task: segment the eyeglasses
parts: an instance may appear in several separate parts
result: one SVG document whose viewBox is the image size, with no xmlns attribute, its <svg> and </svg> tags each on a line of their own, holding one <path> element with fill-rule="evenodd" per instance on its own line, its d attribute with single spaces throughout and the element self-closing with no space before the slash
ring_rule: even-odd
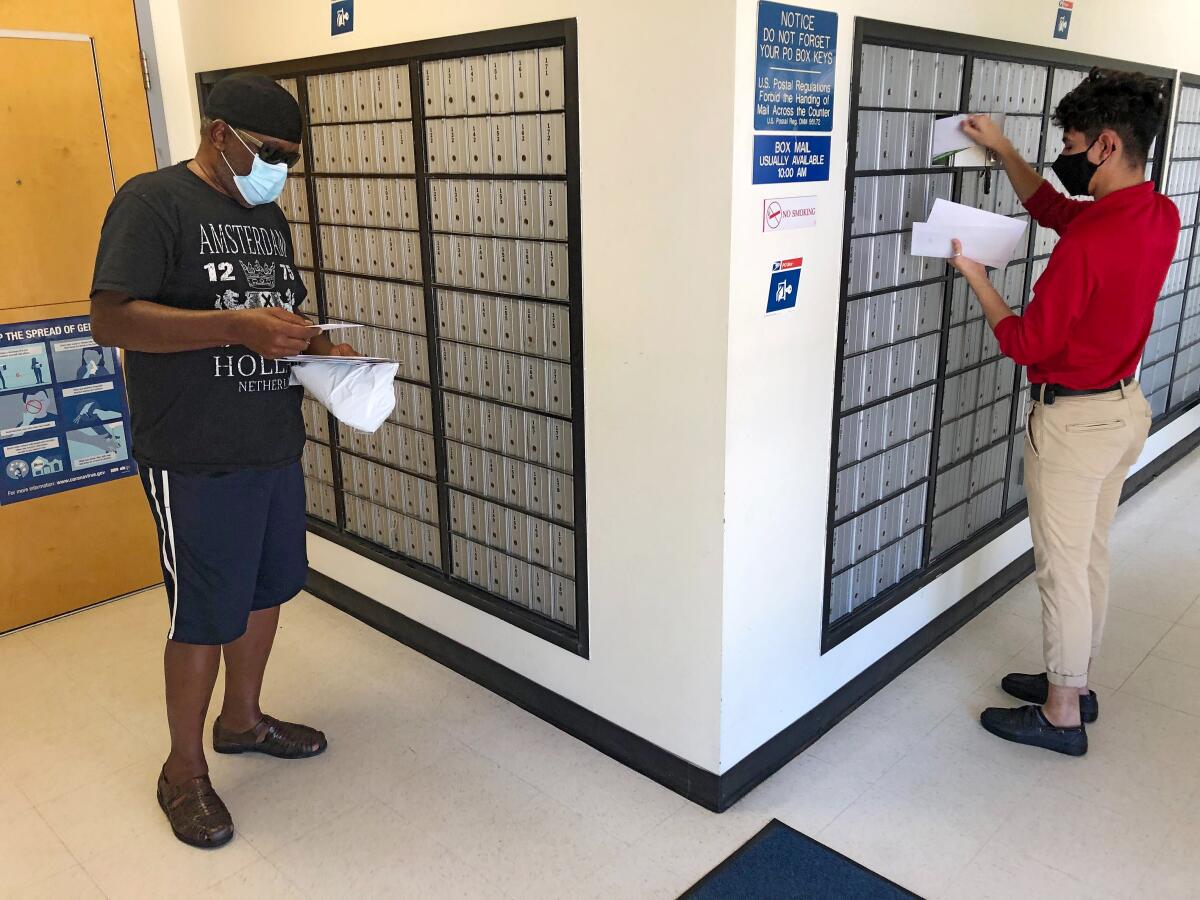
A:
<svg viewBox="0 0 1200 900">
<path fill-rule="evenodd" d="M 249 142 L 256 148 L 256 155 L 265 162 L 271 164 L 285 163 L 289 168 L 295 165 L 301 158 L 301 153 L 297 151 L 285 151 L 274 145 L 269 145 L 257 139 L 240 129 L 234 129 L 240 137 Z"/>
</svg>

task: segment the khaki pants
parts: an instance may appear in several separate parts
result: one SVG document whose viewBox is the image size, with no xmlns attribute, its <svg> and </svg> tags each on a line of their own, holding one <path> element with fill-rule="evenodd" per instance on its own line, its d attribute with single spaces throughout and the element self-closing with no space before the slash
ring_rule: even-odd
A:
<svg viewBox="0 0 1200 900">
<path fill-rule="evenodd" d="M 1036 578 L 1042 600 L 1045 661 L 1050 684 L 1083 688 L 1087 683 L 1089 662 L 1099 649 L 1105 624 L 1109 587 L 1109 532 L 1126 475 L 1139 456 L 1149 433 L 1151 412 L 1138 384 L 1134 382 L 1121 390 L 1095 395 L 1056 398 L 1053 404 L 1034 403 L 1029 418 L 1024 456 L 1026 485 L 1036 566 Z"/>
</svg>

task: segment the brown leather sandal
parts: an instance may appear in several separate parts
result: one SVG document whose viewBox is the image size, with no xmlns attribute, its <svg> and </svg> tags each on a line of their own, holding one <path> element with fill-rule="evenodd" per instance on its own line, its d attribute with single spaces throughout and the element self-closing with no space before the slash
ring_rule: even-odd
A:
<svg viewBox="0 0 1200 900">
<path fill-rule="evenodd" d="M 322 732 L 304 725 L 284 722 L 265 715 L 255 727 L 245 732 L 236 733 L 225 730 L 218 717 L 213 726 L 213 745 L 216 752 L 226 754 L 257 752 L 284 759 L 297 759 L 308 758 L 321 754 L 327 747 L 327 740 Z"/>
<path fill-rule="evenodd" d="M 177 785 L 168 784 L 164 771 L 160 774 L 157 791 L 158 802 L 167 817 L 175 836 L 182 842 L 203 849 L 214 849 L 227 843 L 234 837 L 234 826 L 230 813 L 215 791 L 207 775 L 202 775 Z"/>
</svg>

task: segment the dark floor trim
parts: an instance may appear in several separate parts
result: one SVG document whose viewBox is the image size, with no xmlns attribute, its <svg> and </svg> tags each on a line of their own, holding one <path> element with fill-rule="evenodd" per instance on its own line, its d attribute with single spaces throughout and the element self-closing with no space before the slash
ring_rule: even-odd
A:
<svg viewBox="0 0 1200 900">
<path fill-rule="evenodd" d="M 686 761 L 522 675 L 414 620 L 310 568 L 306 589 L 314 595 L 487 689 L 688 799 L 713 810 L 718 791 L 716 775 Z"/>
<path fill-rule="evenodd" d="M 1027 551 L 815 707 L 720 776 L 694 765 L 461 644 L 316 571 L 309 570 L 308 590 L 318 597 L 475 682 L 631 768 L 704 807 L 717 812 L 724 811 L 826 733 L 832 727 L 1033 571 L 1033 553 Z M 1127 500 L 1200 445 L 1199 428 L 1160 455 L 1126 482 L 1121 501 Z"/>
</svg>

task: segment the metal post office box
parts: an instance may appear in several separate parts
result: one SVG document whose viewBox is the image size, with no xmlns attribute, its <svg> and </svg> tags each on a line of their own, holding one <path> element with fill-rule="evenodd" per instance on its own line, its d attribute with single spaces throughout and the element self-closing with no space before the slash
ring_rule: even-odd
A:
<svg viewBox="0 0 1200 900">
<path fill-rule="evenodd" d="M 517 258 L 517 245 L 514 241 L 502 239 L 494 239 L 492 251 L 494 256 L 495 276 L 494 284 L 496 290 L 513 293 L 517 292 L 520 288 L 519 274 Z"/>
<path fill-rule="evenodd" d="M 504 549 L 509 554 L 525 560 L 528 556 L 528 518 L 525 514 L 515 510 L 504 508 L 505 524 L 506 531 Z"/>
<path fill-rule="evenodd" d="M 929 165 L 931 156 L 931 141 L 933 121 L 933 115 L 928 113 L 908 113 L 907 120 L 904 162 L 904 166 L 916 168 Z"/>
<path fill-rule="evenodd" d="M 543 243 L 534 241 L 521 241 L 516 243 L 517 253 L 517 290 L 526 295 L 533 296 L 543 296 L 546 292 L 546 285 L 544 281 Z M 513 290 L 512 287 L 502 289 Z"/>
<path fill-rule="evenodd" d="M 870 290 L 873 267 L 873 243 L 875 239 L 871 237 L 853 238 L 850 243 L 847 290 L 849 294 L 859 294 Z"/>
<path fill-rule="evenodd" d="M 482 290 L 496 290 L 495 276 L 494 242 L 492 238 L 484 237 L 474 237 L 469 240 L 473 261 L 469 277 L 473 279 L 473 283 L 476 288 Z M 481 342 L 478 334 L 476 340 Z"/>
<path fill-rule="evenodd" d="M 308 104 L 308 120 L 310 124 L 323 123 L 327 120 L 323 103 L 322 86 L 325 76 L 307 76 L 306 81 Z"/>
<path fill-rule="evenodd" d="M 539 105 L 539 83 L 537 50 L 525 50 L 512 53 L 511 57 L 513 84 L 513 110 L 517 112 L 527 112 L 537 110 Z"/>
<path fill-rule="evenodd" d="M 551 546 L 550 537 L 551 525 L 533 516 L 527 516 L 528 529 L 527 542 L 528 557 L 530 561 L 542 566 L 549 566 L 551 558 Z"/>
<path fill-rule="evenodd" d="M 967 323 L 965 327 L 963 353 L 963 361 L 965 365 L 973 365 L 981 361 L 982 339 L 985 323 L 981 318 Z"/>
<path fill-rule="evenodd" d="M 446 114 L 446 110 L 444 98 L 444 86 L 442 78 L 442 70 L 440 61 L 423 62 L 421 67 L 422 91 L 424 99 L 424 110 L 426 116 L 442 116 Z"/>
<path fill-rule="evenodd" d="M 863 458 L 875 454 L 884 448 L 887 423 L 886 407 L 881 405 L 863 410 L 860 424 L 859 457 Z"/>
<path fill-rule="evenodd" d="M 576 599 L 574 582 L 562 576 L 555 575 L 551 577 L 551 587 L 553 608 L 552 613 L 554 620 L 572 628 L 576 626 Z"/>
<path fill-rule="evenodd" d="M 479 494 L 483 494 L 482 485 L 484 476 L 483 465 L 483 450 L 470 446 L 464 446 L 462 451 L 463 465 L 463 475 L 466 489 Z"/>
<path fill-rule="evenodd" d="M 353 320 L 362 323 L 370 323 L 372 319 L 372 306 L 369 282 L 362 279 L 352 278 L 346 278 L 345 282 L 349 285 L 352 305 Z"/>
<path fill-rule="evenodd" d="M 912 487 L 915 483 L 929 475 L 930 450 L 931 446 L 931 435 L 925 434 L 905 445 L 905 461 L 904 484 L 906 488 Z"/>
<path fill-rule="evenodd" d="M 847 301 L 846 307 L 843 357 L 863 352 L 870 346 L 868 338 L 868 316 L 871 298 L 861 298 Z"/>
<path fill-rule="evenodd" d="M 488 112 L 488 91 L 487 60 L 486 56 L 476 56 L 463 59 L 463 107 L 467 115 L 478 115 Z"/>
<path fill-rule="evenodd" d="M 425 122 L 426 153 L 427 171 L 435 173 L 450 172 L 446 160 L 445 127 L 445 120 L 439 119 L 432 119 Z"/>
<path fill-rule="evenodd" d="M 861 52 L 861 60 L 858 73 L 859 83 L 859 107 L 865 107 L 882 106 L 883 54 L 883 48 L 877 45 L 863 44 Z"/>
<path fill-rule="evenodd" d="M 544 243 L 542 252 L 544 272 L 544 288 L 546 296 L 556 299 L 568 299 L 568 251 L 566 245 L 551 243 Z"/>
<path fill-rule="evenodd" d="M 458 306 L 456 302 L 456 292 L 439 289 L 436 292 L 436 303 L 438 318 L 438 332 L 441 337 L 453 338 L 457 333 L 457 314 Z"/>
<path fill-rule="evenodd" d="M 876 507 L 863 514 L 855 520 L 854 541 L 852 555 L 855 562 L 863 560 L 871 556 L 879 548 L 879 524 L 881 512 L 881 507 Z"/>
<path fill-rule="evenodd" d="M 391 145 L 393 149 L 392 164 L 390 168 L 385 166 L 381 159 L 379 172 L 405 174 L 412 175 L 415 171 L 415 145 L 413 139 L 412 126 L 411 122 L 396 122 L 389 125 L 376 126 L 382 132 L 386 131 L 390 136 Z"/>
<path fill-rule="evenodd" d="M 546 332 L 546 352 L 553 358 L 567 361 L 570 357 L 570 338 L 568 314 L 566 310 L 547 304 L 545 308 Z"/>
<path fill-rule="evenodd" d="M 518 235 L 524 238 L 542 238 L 544 234 L 544 223 L 542 209 L 542 195 L 541 184 L 537 182 L 522 181 L 515 183 L 515 193 Z"/>
<path fill-rule="evenodd" d="M 495 53 L 487 55 L 487 64 L 488 82 L 490 98 L 489 111 L 493 113 L 506 114 L 514 111 L 513 98 L 513 69 L 511 53 Z"/>
<path fill-rule="evenodd" d="M 927 51 L 914 51 L 910 70 L 909 89 L 909 99 L 907 105 L 910 109 L 929 110 L 936 108 L 937 53 Z"/>
<path fill-rule="evenodd" d="M 417 188 L 416 182 L 408 179 L 400 179 L 393 182 L 385 180 L 381 181 L 379 187 L 380 205 L 384 219 L 383 223 L 406 229 L 418 229 L 418 219 Z"/>
<path fill-rule="evenodd" d="M 851 234 L 856 236 L 873 233 L 876 228 L 876 206 L 877 186 L 879 179 L 859 177 L 853 181 L 851 207 L 852 211 L 851 222 Z"/>
<path fill-rule="evenodd" d="M 891 341 L 902 341 L 914 338 L 918 335 L 919 297 L 918 289 L 909 289 L 893 294 Z"/>
<path fill-rule="evenodd" d="M 444 183 L 444 191 L 446 198 L 446 221 L 448 230 L 458 233 L 470 233 L 469 225 L 468 199 L 465 182 L 451 180 Z"/>
<path fill-rule="evenodd" d="M 529 578 L 530 582 L 529 591 L 530 609 L 548 618 L 552 616 L 552 591 L 550 581 L 552 577 L 550 573 L 536 566 L 529 566 Z"/>
<path fill-rule="evenodd" d="M 940 110 L 957 110 L 961 95 L 961 81 L 964 62 L 964 58 L 960 55 L 955 54 L 939 53 L 936 66 L 935 83 L 935 100 L 936 108 Z"/>
<path fill-rule="evenodd" d="M 519 404 L 522 396 L 521 371 L 520 358 L 510 354 L 502 353 L 500 359 L 500 399 L 507 403 L 514 404 Z"/>
<path fill-rule="evenodd" d="M 412 116 L 411 88 L 408 69 L 407 65 L 388 67 L 389 92 L 388 97 L 390 106 L 388 118 L 397 118 L 406 119 Z"/>
<path fill-rule="evenodd" d="M 458 344 L 454 351 L 458 370 L 458 375 L 462 390 L 471 393 L 478 393 L 478 361 L 475 348 Z"/>
<path fill-rule="evenodd" d="M 312 146 L 314 172 L 337 172 L 339 167 L 340 145 L 340 132 L 337 126 L 327 126 L 311 129 L 313 148 Z"/>
<path fill-rule="evenodd" d="M 468 274 L 469 267 L 473 264 L 470 245 L 470 238 L 459 235 L 451 235 L 449 239 L 450 257 L 450 274 L 451 283 L 457 287 L 472 287 L 472 280 Z"/>
<path fill-rule="evenodd" d="M 874 456 L 859 463 L 857 467 L 856 483 L 858 491 L 856 508 L 862 509 L 881 499 L 882 456 Z"/>
<path fill-rule="evenodd" d="M 887 176 L 871 180 L 875 182 L 875 204 L 874 225 L 866 230 L 872 232 L 892 231 L 902 227 L 903 208 L 901 202 L 904 180 L 904 176 Z"/>
<path fill-rule="evenodd" d="M 493 227 L 496 235 L 504 237 L 514 237 L 518 234 L 514 190 L 514 184 L 508 181 L 498 180 L 491 182 Z"/>
<path fill-rule="evenodd" d="M 894 446 L 907 440 L 911 435 L 911 395 L 906 394 L 887 403 L 882 406 L 885 421 L 884 428 L 884 446 Z"/>
<path fill-rule="evenodd" d="M 335 111 L 332 120 L 340 122 L 353 121 L 356 117 L 356 107 L 354 93 L 354 75 L 351 71 L 333 74 L 336 99 Z"/>
<path fill-rule="evenodd" d="M 562 175 L 566 173 L 566 138 L 565 115 L 558 113 L 551 113 L 540 116 L 540 147 L 541 159 L 540 166 L 535 166 L 531 171 L 540 171 L 550 175 Z M 534 150 L 538 149 L 538 141 L 534 141 Z"/>
<path fill-rule="evenodd" d="M 430 216 L 433 229 L 437 231 L 449 231 L 449 211 L 448 190 L 450 182 L 441 180 L 431 179 L 429 183 Z"/>
<path fill-rule="evenodd" d="M 468 561 L 467 580 L 472 584 L 478 587 L 487 588 L 489 584 L 488 559 L 488 552 L 486 548 L 479 544 L 472 542 L 468 544 Z"/>
<path fill-rule="evenodd" d="M 872 265 L 870 289 L 877 290 L 888 287 L 896 283 L 896 276 L 897 264 L 900 253 L 901 234 L 891 234 L 875 237 L 872 241 Z"/>
<path fill-rule="evenodd" d="M 499 353 L 493 350 L 480 348 L 476 351 L 479 362 L 480 393 L 485 397 L 492 399 L 501 399 L 500 378 L 500 368 Z"/>
<path fill-rule="evenodd" d="M 356 153 L 353 164 L 348 171 L 356 172 L 371 173 L 380 171 L 381 162 L 379 150 L 381 146 L 376 134 L 378 126 L 366 124 L 354 126 Z"/>
<path fill-rule="evenodd" d="M 456 292 L 452 294 L 454 308 L 453 313 L 455 328 L 453 335 L 455 340 L 473 344 L 477 330 L 476 313 L 477 309 L 475 296 L 464 293 Z"/>
<path fill-rule="evenodd" d="M 491 186 L 489 182 L 484 180 L 470 180 L 466 186 L 466 192 L 468 203 L 468 213 L 470 217 L 470 231 L 474 234 L 484 236 L 491 235 L 494 230 L 492 222 L 492 205 Z"/>
<path fill-rule="evenodd" d="M 483 512 L 483 540 L 487 546 L 503 550 L 506 546 L 506 532 L 507 520 L 504 507 L 494 502 L 484 502 L 482 506 Z"/>
<path fill-rule="evenodd" d="M 903 489 L 905 471 L 904 467 L 906 451 L 905 446 L 901 446 L 886 450 L 881 454 L 881 496 L 887 497 Z M 883 538 L 887 540 L 891 538 Z"/>
<path fill-rule="evenodd" d="M 384 255 L 381 243 L 383 233 L 374 229 L 364 229 L 362 233 L 364 238 L 363 261 L 366 273 L 374 276 L 391 275 L 391 272 L 384 273 Z M 370 321 L 369 297 L 366 306 L 367 321 Z"/>
<path fill-rule="evenodd" d="M 466 165 L 465 171 L 475 174 L 485 174 L 492 172 L 492 158 L 490 140 L 490 131 L 486 119 L 480 118 L 462 119 L 460 123 L 464 145 Z"/>
<path fill-rule="evenodd" d="M 542 365 L 545 370 L 546 400 L 549 411 L 553 414 L 566 417 L 571 415 L 571 392 L 570 369 L 567 364 L 543 360 Z"/>
<path fill-rule="evenodd" d="M 860 173 L 878 169 L 880 165 L 881 135 L 883 113 L 876 111 L 860 111 L 858 115 L 858 126 L 856 140 L 855 170 Z"/>
<path fill-rule="evenodd" d="M 907 106 L 912 58 L 912 51 L 893 47 L 883 47 L 882 106 L 902 109 Z"/>
<path fill-rule="evenodd" d="M 933 418 L 934 389 L 932 386 L 923 390 L 914 392 L 911 396 L 911 413 L 909 434 L 915 436 L 931 429 Z"/>
<path fill-rule="evenodd" d="M 512 121 L 514 144 L 515 172 L 522 174 L 539 174 L 542 170 L 539 123 L 537 116 L 517 116 Z"/>
<path fill-rule="evenodd" d="M 550 421 L 541 414 L 533 412 L 511 411 L 511 419 L 507 412 L 504 421 L 506 451 L 509 455 L 517 456 L 541 463 L 549 463 L 550 429 Z"/>
<path fill-rule="evenodd" d="M 538 76 L 539 108 L 543 110 L 561 110 L 565 107 L 564 62 L 563 49 L 558 47 L 538 49 Z"/>
<path fill-rule="evenodd" d="M 570 529 L 561 526 L 554 525 L 550 526 L 551 559 L 551 567 L 556 573 L 573 578 L 575 573 L 575 545 L 574 532 Z"/>
<path fill-rule="evenodd" d="M 944 285 L 940 284 L 929 284 L 916 289 L 918 298 L 917 332 L 922 334 L 936 330 L 940 330 L 942 321 L 942 304 Z"/>
<path fill-rule="evenodd" d="M 353 125 L 338 126 L 340 151 L 337 171 L 344 173 L 352 173 L 356 171 L 359 165 L 360 150 L 359 145 L 360 129 Z"/>
<path fill-rule="evenodd" d="M 547 403 L 546 394 L 546 374 L 541 361 L 533 358 L 521 358 L 521 375 L 522 405 L 534 409 L 545 411 Z"/>
<path fill-rule="evenodd" d="M 372 227 L 382 225 L 379 214 L 379 203 L 377 195 L 378 187 L 383 181 L 375 179 L 350 179 L 348 183 L 348 202 L 352 218 L 349 224 L 354 224 Z"/>
<path fill-rule="evenodd" d="M 460 398 L 460 407 L 462 438 L 464 442 L 471 444 L 477 444 L 481 443 L 480 437 L 482 416 L 480 402 L 475 398 L 465 396 Z"/>
<path fill-rule="evenodd" d="M 858 507 L 857 484 L 857 467 L 852 466 L 838 471 L 835 478 L 835 518 L 843 518 L 854 513 Z"/>
<path fill-rule="evenodd" d="M 551 485 L 548 471 L 538 466 L 523 464 L 526 487 L 525 508 L 538 515 L 547 516 L 551 514 Z"/>
<path fill-rule="evenodd" d="M 445 153 L 444 162 L 445 170 L 451 173 L 459 174 L 468 172 L 468 156 L 467 139 L 464 130 L 464 121 L 459 119 L 445 119 L 443 128 Z"/>
<path fill-rule="evenodd" d="M 485 449 L 497 452 L 504 452 L 504 447 L 502 429 L 502 408 L 493 403 L 480 402 L 479 407 L 480 413 L 480 441 Z"/>
<path fill-rule="evenodd" d="M 871 358 L 868 353 L 846 359 L 843 364 L 841 392 L 841 409 L 845 410 L 858 407 L 863 404 L 867 380 L 869 375 L 868 368 Z"/>
<path fill-rule="evenodd" d="M 914 385 L 915 356 L 916 342 L 909 341 L 891 346 L 888 369 L 889 375 L 889 383 L 888 393 L 893 394 L 907 390 Z"/>
<path fill-rule="evenodd" d="M 907 133 L 907 115 L 902 112 L 883 112 L 880 120 L 878 169 L 896 169 L 905 167 L 905 141 Z"/>
<path fill-rule="evenodd" d="M 498 174 L 509 174 L 521 171 L 516 164 L 516 130 L 513 117 L 505 116 L 494 116 L 488 119 L 489 138 L 491 147 L 492 171 Z"/>
<path fill-rule="evenodd" d="M 520 336 L 520 344 L 524 353 L 540 356 L 547 356 L 546 343 L 546 337 L 545 304 L 529 301 L 522 302 L 518 301 L 517 309 L 519 314 Z"/>
<path fill-rule="evenodd" d="M 450 58 L 441 61 L 442 97 L 443 107 L 447 116 L 462 115 L 465 109 L 464 83 L 465 77 L 462 58 Z"/>
<path fill-rule="evenodd" d="M 504 482 L 503 459 L 500 455 L 489 451 L 481 451 L 480 455 L 482 464 L 480 478 L 480 491 L 487 497 L 494 500 L 503 500 L 505 496 Z M 489 522 L 490 540 L 498 539 L 498 518 L 495 523 Z"/>
<path fill-rule="evenodd" d="M 529 566 L 523 561 L 506 557 L 508 566 L 508 585 L 506 599 L 519 606 L 529 608 L 531 602 L 529 596 Z"/>
</svg>

